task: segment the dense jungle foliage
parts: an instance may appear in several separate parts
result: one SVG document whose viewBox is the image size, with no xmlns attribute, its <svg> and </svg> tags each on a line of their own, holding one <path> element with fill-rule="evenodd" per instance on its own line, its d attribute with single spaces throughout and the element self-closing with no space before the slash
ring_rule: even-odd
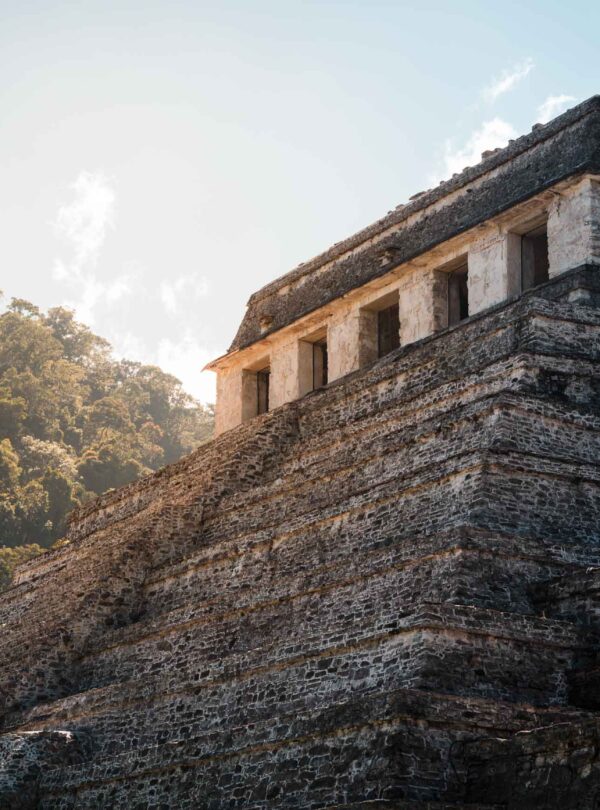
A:
<svg viewBox="0 0 600 810">
<path fill-rule="evenodd" d="M 183 456 L 211 436 L 214 414 L 183 391 L 180 381 L 158 368 L 113 358 L 109 343 L 75 320 L 72 311 L 58 307 L 44 313 L 27 301 L 14 299 L 0 316 L 0 588 L 9 583 L 13 566 L 48 547 L 64 535 L 67 517 L 72 508 L 111 488 L 119 487 Z"/>
</svg>

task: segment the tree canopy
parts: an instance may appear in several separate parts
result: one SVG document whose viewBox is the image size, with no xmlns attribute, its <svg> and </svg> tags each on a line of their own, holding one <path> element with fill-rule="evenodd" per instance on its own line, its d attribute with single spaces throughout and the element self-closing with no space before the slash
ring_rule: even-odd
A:
<svg viewBox="0 0 600 810">
<path fill-rule="evenodd" d="M 213 407 L 200 404 L 184 391 L 179 380 L 157 367 L 114 358 L 109 343 L 75 320 L 73 311 L 59 306 L 45 313 L 29 302 L 14 298 L 0 317 L 0 548 L 0 586 L 5 585 L 15 564 L 46 548 L 64 535 L 69 510 L 109 489 L 123 485 L 176 460 L 212 436 Z"/>
</svg>

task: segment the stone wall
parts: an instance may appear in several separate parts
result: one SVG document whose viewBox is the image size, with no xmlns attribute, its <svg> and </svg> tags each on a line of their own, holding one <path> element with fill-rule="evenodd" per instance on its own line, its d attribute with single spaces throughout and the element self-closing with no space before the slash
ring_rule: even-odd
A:
<svg viewBox="0 0 600 810">
<path fill-rule="evenodd" d="M 28 734 L 76 742 L 78 755 L 35 748 L 43 766 L 23 770 L 32 788 L 24 806 L 57 810 L 118 807 L 271 810 L 393 807 L 528 806 L 522 792 L 500 794 L 489 788 L 494 757 L 505 758 L 503 747 L 489 752 L 482 741 L 496 738 L 521 747 L 521 731 L 584 727 L 596 718 L 576 684 L 594 679 L 599 630 L 573 584 L 588 582 L 585 605 L 594 604 L 593 570 L 600 565 L 600 281 L 591 267 L 572 270 L 517 300 L 414 344 L 219 437 L 187 458 L 142 481 L 106 495 L 73 516 L 67 545 L 20 568 L 14 587 L 0 596 L 0 693 L 2 700 L 0 743 L 7 763 L 16 762 Z M 0 807 L 13 807 L 15 768 L 10 779 L 0 771 Z M 550 770 L 564 757 L 556 731 L 544 738 Z"/>
</svg>

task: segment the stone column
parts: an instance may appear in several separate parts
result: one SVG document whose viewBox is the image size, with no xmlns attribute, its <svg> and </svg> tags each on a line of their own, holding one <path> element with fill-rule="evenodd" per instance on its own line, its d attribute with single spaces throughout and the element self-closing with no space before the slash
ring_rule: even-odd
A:
<svg viewBox="0 0 600 810">
<path fill-rule="evenodd" d="M 275 408 L 285 403 L 296 399 L 312 390 L 313 386 L 312 373 L 313 345 L 307 342 L 295 339 L 276 349 L 271 358 L 271 374 L 270 407 Z"/>
<path fill-rule="evenodd" d="M 217 375 L 217 397 L 215 413 L 215 435 L 218 435 L 242 423 L 247 416 L 244 412 L 244 387 L 248 386 L 244 373 L 240 368 L 229 371 L 219 371 Z"/>
<path fill-rule="evenodd" d="M 470 247 L 468 257 L 468 279 L 469 315 L 474 314 L 520 293 L 521 237 L 514 233 L 487 232 Z"/>
<path fill-rule="evenodd" d="M 377 359 L 377 312 L 358 308 L 344 315 L 343 314 L 331 321 L 328 328 L 328 346 L 329 380 L 332 381 L 368 365 Z"/>
<path fill-rule="evenodd" d="M 557 195 L 549 210 L 547 230 L 548 234 L 549 276 L 552 278 L 568 270 L 583 264 L 600 264 L 600 184 L 590 178 L 585 178 L 579 183 L 559 196 Z"/>
<path fill-rule="evenodd" d="M 425 270 L 416 268 L 401 279 L 399 285 L 400 327 L 401 346 L 407 345 L 434 333 L 447 325 L 447 274 L 434 270 Z"/>
</svg>

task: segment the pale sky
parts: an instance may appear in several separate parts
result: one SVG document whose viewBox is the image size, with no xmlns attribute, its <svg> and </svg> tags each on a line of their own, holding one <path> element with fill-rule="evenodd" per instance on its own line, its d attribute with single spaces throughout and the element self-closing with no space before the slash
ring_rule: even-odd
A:
<svg viewBox="0 0 600 810">
<path fill-rule="evenodd" d="M 214 401 L 214 374 L 200 374 L 202 365 L 228 348 L 251 292 L 382 215 L 412 195 L 478 161 L 481 150 L 498 146 L 600 90 L 600 63 L 597 40 L 600 6 L 590 2 L 465 2 L 358 0 L 233 0 L 180 2 L 176 0 L 45 2 L 0 0 L 0 135 L 1 287 L 7 296 L 25 297 L 43 308 L 67 304 L 98 333 L 110 340 L 119 356 L 158 364 L 181 378 L 186 389 L 204 401 Z"/>
</svg>

